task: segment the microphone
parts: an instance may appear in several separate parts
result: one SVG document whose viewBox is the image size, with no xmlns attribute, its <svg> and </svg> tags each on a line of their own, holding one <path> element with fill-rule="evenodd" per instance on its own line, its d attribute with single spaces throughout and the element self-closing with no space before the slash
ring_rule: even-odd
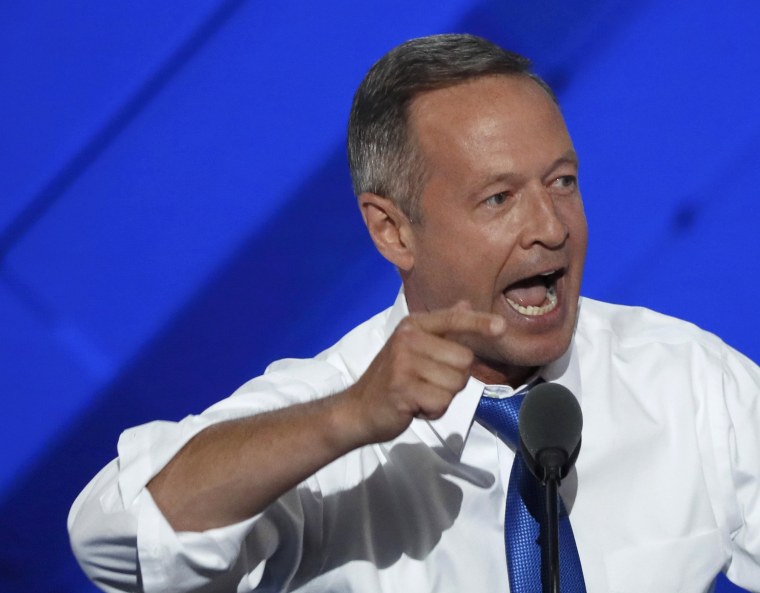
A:
<svg viewBox="0 0 760 593">
<path fill-rule="evenodd" d="M 551 383 L 541 383 L 527 393 L 519 411 L 518 424 L 523 460 L 531 472 L 544 486 L 545 503 L 540 540 L 542 552 L 542 589 L 544 593 L 560 593 L 559 548 L 559 483 L 568 473 L 577 459 L 581 444 L 582 414 L 579 403 L 570 391 L 562 385 Z"/>
<path fill-rule="evenodd" d="M 581 446 L 582 414 L 578 401 L 568 389 L 556 383 L 542 383 L 531 389 L 526 395 L 519 412 L 518 421 L 521 448 L 526 465 L 539 481 L 545 484 L 550 479 L 561 480 L 567 475 L 577 458 Z"/>
</svg>

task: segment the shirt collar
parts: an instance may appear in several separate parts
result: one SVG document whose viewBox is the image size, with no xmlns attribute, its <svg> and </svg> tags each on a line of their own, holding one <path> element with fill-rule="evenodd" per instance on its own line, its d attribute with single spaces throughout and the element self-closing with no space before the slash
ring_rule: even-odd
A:
<svg viewBox="0 0 760 593">
<path fill-rule="evenodd" d="M 471 376 L 463 390 L 456 395 L 445 414 L 440 419 L 429 421 L 416 419 L 415 423 L 421 422 L 427 424 L 435 435 L 436 439 L 446 446 L 455 456 L 460 456 L 471 426 L 479 400 L 485 388 L 485 384 Z M 548 382 L 556 382 L 566 387 L 581 401 L 581 388 L 580 369 L 574 336 L 569 347 L 560 358 L 539 370 L 538 376 Z M 402 319 L 410 314 L 402 287 L 387 317 L 385 327 L 386 340 L 390 336 Z"/>
<path fill-rule="evenodd" d="M 439 419 L 426 422 L 440 441 L 456 456 L 460 456 L 471 426 L 479 400 L 485 388 L 485 384 L 477 379 L 471 377 L 464 388 L 453 400 L 445 414 Z M 556 382 L 568 388 L 581 403 L 582 390 L 579 361 L 574 336 L 567 351 L 558 359 L 547 365 L 539 370 L 538 376 L 548 382 Z"/>
</svg>

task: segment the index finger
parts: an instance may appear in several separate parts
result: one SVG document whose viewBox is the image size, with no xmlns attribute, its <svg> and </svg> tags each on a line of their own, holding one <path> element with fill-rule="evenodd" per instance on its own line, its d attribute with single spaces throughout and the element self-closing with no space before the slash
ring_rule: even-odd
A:
<svg viewBox="0 0 760 593">
<path fill-rule="evenodd" d="M 444 337 L 448 334 L 473 333 L 488 337 L 497 336 L 503 333 L 506 328 L 506 323 L 502 316 L 486 312 L 472 310 L 469 306 L 459 303 L 453 307 L 412 315 L 411 319 L 416 326 L 426 332 Z"/>
</svg>

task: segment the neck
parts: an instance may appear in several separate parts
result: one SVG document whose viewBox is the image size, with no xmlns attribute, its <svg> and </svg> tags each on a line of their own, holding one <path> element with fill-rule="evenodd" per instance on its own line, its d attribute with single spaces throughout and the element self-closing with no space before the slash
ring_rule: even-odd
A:
<svg viewBox="0 0 760 593">
<path fill-rule="evenodd" d="M 526 383 L 529 378 L 536 373 L 539 367 L 526 367 L 494 363 L 494 362 L 476 358 L 472 366 L 471 373 L 472 376 L 487 385 L 507 385 L 513 388 L 516 388 Z"/>
</svg>

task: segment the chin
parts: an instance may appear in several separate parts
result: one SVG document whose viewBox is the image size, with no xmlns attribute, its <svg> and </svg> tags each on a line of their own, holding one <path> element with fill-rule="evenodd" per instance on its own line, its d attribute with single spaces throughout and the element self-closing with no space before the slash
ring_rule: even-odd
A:
<svg viewBox="0 0 760 593">
<path fill-rule="evenodd" d="M 507 335 L 496 344 L 487 344 L 471 345 L 480 363 L 473 368 L 473 376 L 487 384 L 508 384 L 515 388 L 526 381 L 537 369 L 557 360 L 563 356 L 570 344 L 572 333 L 568 336 L 563 334 L 552 337 L 545 336 L 538 340 L 521 336 Z M 524 346 L 515 348 L 515 344 L 521 344 Z"/>
<path fill-rule="evenodd" d="M 536 336 L 507 335 L 499 344 L 499 358 L 503 360 L 505 364 L 523 367 L 541 367 L 553 362 L 562 357 L 569 348 L 573 333 L 573 328 L 567 329 L 552 333 L 548 335 Z"/>
</svg>

